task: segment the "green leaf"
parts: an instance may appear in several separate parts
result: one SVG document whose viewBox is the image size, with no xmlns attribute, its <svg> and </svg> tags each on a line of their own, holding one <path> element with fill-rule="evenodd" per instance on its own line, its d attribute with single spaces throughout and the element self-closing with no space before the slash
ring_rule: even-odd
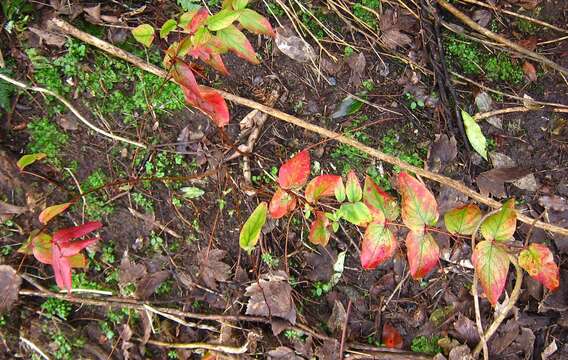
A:
<svg viewBox="0 0 568 360">
<path fill-rule="evenodd" d="M 220 11 L 216 15 L 210 16 L 207 20 L 207 26 L 210 31 L 218 31 L 226 28 L 230 26 L 234 21 L 238 19 L 240 15 L 239 12 L 234 11 L 229 9 L 225 9 Z"/>
<path fill-rule="evenodd" d="M 224 45 L 236 55 L 254 64 L 258 64 L 259 61 L 255 52 L 252 46 L 244 34 L 240 31 L 233 25 L 229 25 L 229 26 L 217 32 L 217 36 L 222 43 Z"/>
<path fill-rule="evenodd" d="M 476 152 L 482 156 L 487 161 L 487 141 L 480 127 L 472 117 L 466 112 L 462 110 L 461 112 L 467 137 L 470 143 Z"/>
<path fill-rule="evenodd" d="M 261 202 L 250 216 L 243 226 L 240 233 L 239 243 L 241 248 L 246 251 L 250 254 L 256 245 L 260 236 L 261 231 L 266 221 L 268 207 L 266 202 Z"/>
<path fill-rule="evenodd" d="M 183 196 L 188 199 L 192 199 L 201 197 L 205 192 L 205 191 L 199 188 L 195 187 L 184 187 L 180 189 L 183 193 Z"/>
<path fill-rule="evenodd" d="M 239 10 L 244 9 L 247 5 L 249 1 L 247 0 L 235 0 L 232 2 L 232 6 L 234 10 Z"/>
<path fill-rule="evenodd" d="M 201 6 L 201 2 L 198 0 L 177 0 L 177 4 L 185 11 L 193 11 L 199 9 Z"/>
<path fill-rule="evenodd" d="M 348 203 L 342 204 L 339 210 L 342 218 L 351 223 L 358 226 L 364 226 L 369 223 L 373 220 L 371 213 L 367 206 L 361 202 L 357 202 L 355 203 Z"/>
<path fill-rule="evenodd" d="M 514 208 L 515 199 L 511 199 L 504 203 L 500 211 L 486 218 L 480 226 L 481 233 L 485 240 L 507 241 L 507 240 L 511 239 L 516 229 L 516 212 Z"/>
<path fill-rule="evenodd" d="M 151 25 L 147 24 L 142 24 L 132 30 L 132 33 L 135 39 L 142 44 L 147 47 L 150 47 L 154 39 L 154 29 Z"/>
<path fill-rule="evenodd" d="M 17 167 L 21 170 L 37 161 L 42 159 L 48 156 L 44 153 L 36 153 L 34 154 L 27 154 L 23 156 L 19 159 L 17 163 Z"/>
<path fill-rule="evenodd" d="M 472 235 L 482 217 L 482 213 L 478 206 L 473 204 L 470 204 L 451 210 L 445 213 L 444 218 L 445 225 L 448 231 L 453 234 Z"/>
<path fill-rule="evenodd" d="M 160 32 L 160 38 L 165 39 L 172 30 L 174 30 L 177 25 L 177 23 L 175 20 L 171 19 L 168 19 L 162 26 Z"/>
<path fill-rule="evenodd" d="M 334 190 L 334 194 L 337 201 L 340 203 L 344 202 L 346 198 L 346 190 L 342 180 L 341 178 Z"/>
</svg>

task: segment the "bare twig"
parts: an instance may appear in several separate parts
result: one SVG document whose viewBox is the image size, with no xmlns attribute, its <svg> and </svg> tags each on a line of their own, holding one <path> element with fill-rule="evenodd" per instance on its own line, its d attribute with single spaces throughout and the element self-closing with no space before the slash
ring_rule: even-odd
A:
<svg viewBox="0 0 568 360">
<path fill-rule="evenodd" d="M 343 326 L 340 345 L 339 352 L 339 360 L 343 360 L 344 356 L 344 350 L 346 337 L 347 333 L 349 317 L 351 309 L 352 303 L 351 299 L 349 299 L 347 308 L 346 313 L 345 320 Z"/>
<path fill-rule="evenodd" d="M 568 33 L 568 30 L 561 28 L 538 19 L 533 18 L 525 15 L 520 14 L 495 6 L 490 3 L 485 3 L 480 1 L 474 0 L 459 0 L 462 2 L 473 4 L 483 7 L 491 9 L 494 11 L 498 11 L 511 16 L 526 20 L 545 27 L 564 33 Z"/>
<path fill-rule="evenodd" d="M 437 0 L 440 5 L 455 16 L 466 25 L 489 38 L 500 43 L 524 56 L 540 62 L 564 74 L 568 74 L 568 69 L 563 67 L 543 56 L 527 49 L 507 39 L 506 38 L 491 31 L 478 24 L 468 16 L 449 3 L 445 0 Z"/>
<path fill-rule="evenodd" d="M 484 119 L 500 115 L 509 113 L 522 112 L 527 112 L 532 110 L 524 106 L 517 106 L 515 107 L 506 108 L 485 112 L 475 114 L 474 119 L 478 121 Z M 560 113 L 568 113 L 568 109 L 562 108 L 554 108 L 550 111 Z"/>
<path fill-rule="evenodd" d="M 215 91 L 219 92 L 225 99 L 250 108 L 262 111 L 277 119 L 290 123 L 323 136 L 351 146 L 378 159 L 399 167 L 404 170 L 408 171 L 450 187 L 468 196 L 478 202 L 493 208 L 502 207 L 499 202 L 484 196 L 466 186 L 460 182 L 438 174 L 411 165 L 395 157 L 381 152 L 374 148 L 364 145 L 353 139 L 305 121 L 301 119 L 278 110 L 261 104 L 249 99 L 243 98 L 224 91 L 215 89 Z M 131 63 L 146 71 L 166 79 L 167 72 L 125 51 L 80 30 L 60 19 L 53 19 L 52 22 L 62 31 L 115 56 Z M 547 223 L 536 221 L 535 227 L 562 235 L 568 235 L 568 229 Z M 517 218 L 522 222 L 532 225 L 533 219 L 517 211 Z"/>
<path fill-rule="evenodd" d="M 44 359 L 46 360 L 50 360 L 50 358 L 36 345 L 33 342 L 22 336 L 20 336 L 20 340 L 27 346 L 29 347 L 36 353 Z"/>
<path fill-rule="evenodd" d="M 94 125 L 90 122 L 69 102 L 64 98 L 58 94 L 50 90 L 41 87 L 31 86 L 21 82 L 13 79 L 3 74 L 0 74 L 0 79 L 8 82 L 16 86 L 26 90 L 42 93 L 54 97 L 68 108 L 81 122 L 94 131 L 102 135 L 115 140 L 123 142 L 142 148 L 146 149 L 148 147 L 146 145 L 139 142 L 128 139 L 108 132 Z"/>
<path fill-rule="evenodd" d="M 248 341 L 240 347 L 236 347 L 218 344 L 202 343 L 198 342 L 194 343 L 171 343 L 154 340 L 148 340 L 147 343 L 156 346 L 179 349 L 202 349 L 229 354 L 244 354 L 248 349 L 249 343 Z M 143 341 L 140 339 L 134 339 L 138 341 Z"/>
</svg>

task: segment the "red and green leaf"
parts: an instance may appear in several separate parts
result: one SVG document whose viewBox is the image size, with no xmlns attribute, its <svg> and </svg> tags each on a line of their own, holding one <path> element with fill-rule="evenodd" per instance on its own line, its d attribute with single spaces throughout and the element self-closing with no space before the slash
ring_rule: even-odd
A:
<svg viewBox="0 0 568 360">
<path fill-rule="evenodd" d="M 310 227 L 309 239 L 312 244 L 318 244 L 322 246 L 326 246 L 328 242 L 330 237 L 330 233 L 329 229 L 330 223 L 324 212 L 317 211 L 315 214 L 315 218 Z"/>
<path fill-rule="evenodd" d="M 334 193 L 336 200 L 340 203 L 344 202 L 346 198 L 346 190 L 342 179 L 341 178 L 335 188 Z"/>
<path fill-rule="evenodd" d="M 50 220 L 64 211 L 73 203 L 67 202 L 69 203 L 65 203 L 51 206 L 45 209 L 40 213 L 39 217 L 39 221 L 43 224 L 47 224 Z"/>
<path fill-rule="evenodd" d="M 222 30 L 226 28 L 231 25 L 234 21 L 238 19 L 240 15 L 240 13 L 231 9 L 223 9 L 214 15 L 210 16 L 207 20 L 207 26 L 210 31 L 217 31 Z"/>
<path fill-rule="evenodd" d="M 255 11 L 248 9 L 244 9 L 239 11 L 240 16 L 239 16 L 238 20 L 242 27 L 251 32 L 258 34 L 262 34 L 270 36 L 275 36 L 274 31 L 268 19 L 264 17 Z"/>
<path fill-rule="evenodd" d="M 311 180 L 306 187 L 305 192 L 305 197 L 308 202 L 313 204 L 317 202 L 321 197 L 328 196 L 335 196 L 335 189 L 339 186 L 343 185 L 341 177 L 336 175 L 319 175 Z"/>
<path fill-rule="evenodd" d="M 52 237 L 48 234 L 40 233 L 33 237 L 31 245 L 34 257 L 41 263 L 52 265 Z"/>
<path fill-rule="evenodd" d="M 270 216 L 274 219 L 278 219 L 283 217 L 290 213 L 295 209 L 297 202 L 296 196 L 295 196 L 280 188 L 279 187 L 274 194 L 269 205 L 269 210 Z"/>
<path fill-rule="evenodd" d="M 430 273 L 431 270 L 437 265 L 440 254 L 438 245 L 430 233 L 409 231 L 406 239 L 407 257 L 409 264 L 411 276 L 415 279 L 419 279 L 423 278 Z"/>
<path fill-rule="evenodd" d="M 479 223 L 482 217 L 482 213 L 478 206 L 473 204 L 469 204 L 464 206 L 453 209 L 444 214 L 444 219 L 445 225 L 448 231 L 453 234 L 472 235 Z"/>
<path fill-rule="evenodd" d="M 260 236 L 262 228 L 265 224 L 268 210 L 267 202 L 261 202 L 253 212 L 247 220 L 243 226 L 240 233 L 239 242 L 241 248 L 246 251 L 250 254 L 256 245 Z"/>
<path fill-rule="evenodd" d="M 399 191 L 402 196 L 402 219 L 404 224 L 411 230 L 417 232 L 421 232 L 425 226 L 432 226 L 436 225 L 438 218 L 437 203 L 432 193 L 428 190 L 424 184 L 405 172 L 401 172 L 398 177 L 398 181 Z"/>
<path fill-rule="evenodd" d="M 352 169 L 348 174 L 345 186 L 346 195 L 349 202 L 357 202 L 361 201 L 362 197 L 362 191 L 360 183 L 355 173 Z"/>
<path fill-rule="evenodd" d="M 504 289 L 508 272 L 510 261 L 509 255 L 500 244 L 487 240 L 478 243 L 476 246 L 472 256 L 472 261 L 483 289 L 489 302 L 495 306 Z"/>
<path fill-rule="evenodd" d="M 373 181 L 371 177 L 366 176 L 363 192 L 363 202 L 368 206 L 372 213 L 381 211 L 388 220 L 393 221 L 397 219 L 400 212 L 398 204 L 395 198 L 389 194 L 385 192 Z"/>
<path fill-rule="evenodd" d="M 17 162 L 17 167 L 21 170 L 37 161 L 42 159 L 48 156 L 44 153 L 36 153 L 34 154 L 27 154 L 22 156 Z"/>
<path fill-rule="evenodd" d="M 258 64 L 259 60 L 252 46 L 244 34 L 233 25 L 231 25 L 217 32 L 217 36 L 226 47 L 230 50 L 236 55 L 254 64 Z"/>
<path fill-rule="evenodd" d="M 361 202 L 357 202 L 353 203 L 345 203 L 340 206 L 339 212 L 342 218 L 351 223 L 357 226 L 365 226 L 373 220 L 371 213 L 367 206 Z"/>
<path fill-rule="evenodd" d="M 278 180 L 279 185 L 284 189 L 298 189 L 305 185 L 310 174 L 310 155 L 307 150 L 303 150 L 284 163 L 279 169 Z"/>
<path fill-rule="evenodd" d="M 194 34 L 207 20 L 209 16 L 208 10 L 204 7 L 197 9 L 197 10 L 185 13 L 181 15 L 180 20 L 178 25 L 183 29 L 190 34 Z"/>
<path fill-rule="evenodd" d="M 541 283 L 547 288 L 552 291 L 556 290 L 559 286 L 559 269 L 554 260 L 553 254 L 547 246 L 537 243 L 530 244 L 528 248 L 521 251 L 519 255 L 518 262 L 521 267 L 526 270 L 529 275 Z"/>
<path fill-rule="evenodd" d="M 501 209 L 496 213 L 486 218 L 481 225 L 480 228 L 481 233 L 485 240 L 507 241 L 512 238 L 516 228 L 516 224 L 517 216 L 514 208 L 515 200 L 511 199 L 504 203 Z"/>
<path fill-rule="evenodd" d="M 381 264 L 393 256 L 397 247 L 397 242 L 394 236 L 390 230 L 384 226 L 384 223 L 376 222 L 372 222 L 368 226 L 363 237 L 360 258 L 363 269 L 371 270 L 374 269 Z"/>
</svg>

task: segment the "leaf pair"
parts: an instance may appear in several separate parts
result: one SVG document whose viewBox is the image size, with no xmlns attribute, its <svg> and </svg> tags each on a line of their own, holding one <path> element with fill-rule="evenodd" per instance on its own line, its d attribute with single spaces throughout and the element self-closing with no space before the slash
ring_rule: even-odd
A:
<svg viewBox="0 0 568 360">
<path fill-rule="evenodd" d="M 68 228 L 57 231 L 52 238 L 49 234 L 34 232 L 31 236 L 27 243 L 20 248 L 19 252 L 29 254 L 33 254 L 36 259 L 41 262 L 52 266 L 57 284 L 61 289 L 66 289 L 69 293 L 72 288 L 72 278 L 71 269 L 74 268 L 86 267 L 87 261 L 80 251 L 90 245 L 99 240 L 99 237 L 81 240 L 76 240 L 102 227 L 102 223 L 98 222 L 89 222 L 82 225 Z"/>
</svg>

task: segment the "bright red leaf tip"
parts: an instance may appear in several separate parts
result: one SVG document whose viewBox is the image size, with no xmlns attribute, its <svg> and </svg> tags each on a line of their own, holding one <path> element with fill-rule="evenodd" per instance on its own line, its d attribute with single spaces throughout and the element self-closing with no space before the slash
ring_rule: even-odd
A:
<svg viewBox="0 0 568 360">
<path fill-rule="evenodd" d="M 487 298 L 492 305 L 496 304 L 504 289 L 508 272 L 510 260 L 508 254 L 499 243 L 485 240 L 478 243 L 475 248 L 472 257 L 472 262 L 475 268 L 482 287 L 485 293 Z"/>
<path fill-rule="evenodd" d="M 209 16 L 208 10 L 204 7 L 202 7 L 196 11 L 191 18 L 191 19 L 185 29 L 189 34 L 192 34 L 196 32 L 205 21 L 206 21 Z"/>
<path fill-rule="evenodd" d="M 432 193 L 428 190 L 424 184 L 405 172 L 401 172 L 398 177 L 398 181 L 399 191 L 402 196 L 402 219 L 404 224 L 411 230 L 417 232 L 421 232 L 426 225 L 432 226 L 436 225 L 438 218 L 437 203 Z"/>
<path fill-rule="evenodd" d="M 297 189 L 302 187 L 307 181 L 310 174 L 310 156 L 308 150 L 303 150 L 284 163 L 279 169 L 278 180 L 279 185 L 284 189 Z"/>
<path fill-rule="evenodd" d="M 307 201 L 312 204 L 317 202 L 319 198 L 326 196 L 331 196 L 335 195 L 335 190 L 337 186 L 342 186 L 342 180 L 340 176 L 334 175 L 321 175 L 314 178 L 310 181 L 306 187 L 305 192 L 305 196 Z"/>
<path fill-rule="evenodd" d="M 411 276 L 415 279 L 419 279 L 423 278 L 430 273 L 431 270 L 437 265 L 440 253 L 438 245 L 430 233 L 419 233 L 412 231 L 410 231 L 407 236 L 406 241 L 407 253 L 407 257 L 409 264 Z"/>
<path fill-rule="evenodd" d="M 385 323 L 383 327 L 382 338 L 382 342 L 387 348 L 391 348 L 402 349 L 403 345 L 403 339 L 399 331 L 394 327 L 388 323 Z"/>
<path fill-rule="evenodd" d="M 281 218 L 294 210 L 297 204 L 297 200 L 295 196 L 290 194 L 284 190 L 279 187 L 274 194 L 269 205 L 269 211 L 270 215 L 273 219 L 277 219 Z"/>
<path fill-rule="evenodd" d="M 527 249 L 522 250 L 519 256 L 518 262 L 521 267 L 527 271 L 530 276 L 541 283 L 547 288 L 552 291 L 555 291 L 559 286 L 559 269 L 554 260 L 553 255 L 549 248 L 542 244 L 536 243 L 530 244 Z"/>
<path fill-rule="evenodd" d="M 77 239 L 89 233 L 97 230 L 102 227 L 102 223 L 99 221 L 92 222 L 88 222 L 84 224 L 78 226 L 66 228 L 58 231 L 53 235 L 53 241 L 60 244 L 62 243 L 66 243 L 72 240 Z"/>
</svg>

